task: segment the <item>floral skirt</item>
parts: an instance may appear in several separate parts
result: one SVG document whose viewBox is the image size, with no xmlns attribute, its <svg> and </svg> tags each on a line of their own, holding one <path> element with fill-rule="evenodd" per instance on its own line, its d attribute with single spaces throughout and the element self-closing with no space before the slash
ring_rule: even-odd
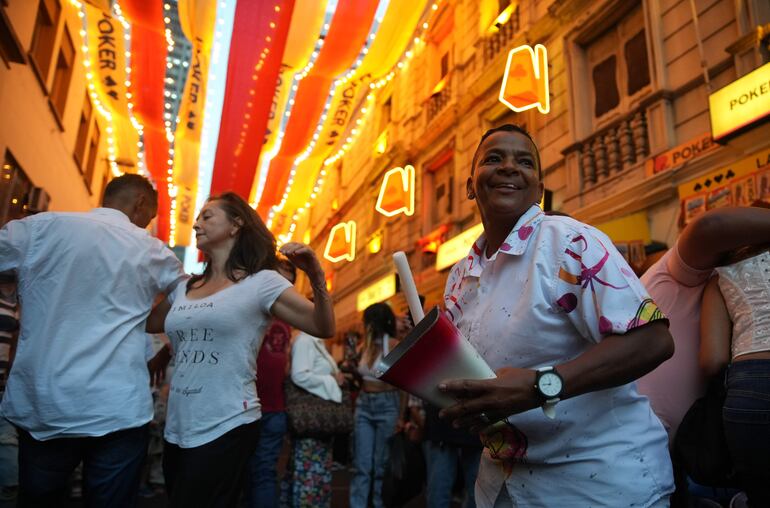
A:
<svg viewBox="0 0 770 508">
<path fill-rule="evenodd" d="M 292 452 L 287 468 L 287 472 L 281 486 L 281 507 L 286 508 L 327 508 L 331 506 L 332 458 L 332 439 L 323 440 L 310 438 L 294 439 Z"/>
</svg>

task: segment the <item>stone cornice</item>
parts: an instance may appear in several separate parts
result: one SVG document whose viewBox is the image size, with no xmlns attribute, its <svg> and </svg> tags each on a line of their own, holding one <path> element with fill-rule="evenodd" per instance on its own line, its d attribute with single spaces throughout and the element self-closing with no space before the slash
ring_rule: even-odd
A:
<svg viewBox="0 0 770 508">
<path fill-rule="evenodd" d="M 644 164 L 639 164 L 609 180 L 585 190 L 582 195 L 577 195 L 564 204 L 590 203 L 577 208 L 570 206 L 567 211 L 577 219 L 592 224 L 599 224 L 618 217 L 646 209 L 657 204 L 677 197 L 678 186 L 692 180 L 705 173 L 727 166 L 742 155 L 733 150 L 724 146 L 705 156 L 687 163 L 679 167 L 647 178 L 643 176 Z M 600 193 L 621 185 L 631 179 L 629 183 L 606 197 L 600 197 Z"/>
</svg>

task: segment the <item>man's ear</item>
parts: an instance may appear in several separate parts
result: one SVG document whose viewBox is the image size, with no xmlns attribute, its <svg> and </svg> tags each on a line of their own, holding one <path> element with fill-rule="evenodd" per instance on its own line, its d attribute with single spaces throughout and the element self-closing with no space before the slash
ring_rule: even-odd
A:
<svg viewBox="0 0 770 508">
<path fill-rule="evenodd" d="M 137 210 L 142 208 L 147 205 L 147 196 L 142 192 L 137 192 L 135 195 L 134 202 L 134 206 Z"/>
<path fill-rule="evenodd" d="M 475 193 L 473 189 L 473 181 L 472 177 L 468 177 L 467 181 L 466 182 L 466 186 L 467 198 L 470 200 L 474 200 L 476 196 L 475 197 Z"/>
</svg>

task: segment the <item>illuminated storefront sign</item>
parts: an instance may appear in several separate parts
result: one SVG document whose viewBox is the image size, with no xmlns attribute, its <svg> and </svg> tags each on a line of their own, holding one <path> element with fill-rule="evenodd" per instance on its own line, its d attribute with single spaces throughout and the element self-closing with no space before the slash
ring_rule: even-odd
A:
<svg viewBox="0 0 770 508">
<path fill-rule="evenodd" d="M 475 240 L 480 236 L 483 231 L 483 224 L 480 223 L 447 241 L 439 246 L 436 257 L 436 270 L 442 270 L 453 265 L 454 263 L 467 256 Z"/>
<path fill-rule="evenodd" d="M 710 152 L 719 145 L 714 142 L 710 133 L 706 133 L 656 156 L 651 158 L 646 161 L 645 172 L 648 177 L 680 166 L 685 163 L 698 158 L 703 155 Z"/>
<path fill-rule="evenodd" d="M 344 260 L 351 261 L 355 260 L 356 244 L 356 224 L 354 220 L 342 223 L 338 223 L 331 229 L 323 257 L 334 263 Z"/>
<path fill-rule="evenodd" d="M 436 254 L 440 246 L 444 243 L 446 235 L 449 230 L 449 224 L 442 224 L 436 229 L 418 240 L 418 245 L 424 253 Z"/>
<path fill-rule="evenodd" d="M 415 180 L 415 171 L 413 166 L 409 165 L 402 167 L 397 167 L 390 170 L 384 175 L 375 209 L 387 217 L 391 217 L 401 213 L 409 216 L 413 215 L 415 200 L 414 194 Z"/>
<path fill-rule="evenodd" d="M 385 277 L 377 281 L 357 294 L 356 301 L 356 307 L 358 311 L 362 311 L 371 305 L 388 299 L 396 294 L 396 274 L 390 274 Z"/>
<path fill-rule="evenodd" d="M 770 115 L 770 62 L 757 69 L 715 92 L 709 96 L 709 107 L 713 139 L 719 140 Z"/>
<path fill-rule="evenodd" d="M 536 107 L 542 114 L 547 114 L 550 110 L 547 51 L 543 45 L 538 44 L 533 48 L 528 45 L 523 45 L 513 49 L 509 53 L 499 96 L 500 101 L 515 112 L 522 112 Z"/>
</svg>

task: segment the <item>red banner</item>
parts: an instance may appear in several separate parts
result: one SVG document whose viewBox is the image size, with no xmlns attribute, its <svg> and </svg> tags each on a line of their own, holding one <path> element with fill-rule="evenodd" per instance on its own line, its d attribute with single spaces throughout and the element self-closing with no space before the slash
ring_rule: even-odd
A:
<svg viewBox="0 0 770 508">
<path fill-rule="evenodd" d="M 265 135 L 267 123 L 294 6 L 294 0 L 281 0 L 271 3 L 263 0 L 241 0 L 236 5 L 235 18 L 229 53 L 227 80 L 211 188 L 211 195 L 231 190 L 248 200 Z"/>
<path fill-rule="evenodd" d="M 163 241 L 168 241 L 170 204 L 167 185 L 167 176 L 169 143 L 166 137 L 164 121 L 164 88 L 166 68 L 167 42 L 165 38 L 165 26 L 163 18 L 163 0 L 123 0 L 123 10 L 131 24 L 131 89 L 134 114 L 144 127 L 144 140 L 145 160 L 149 171 L 156 183 L 159 202 L 157 220 L 157 236 Z"/>
</svg>

